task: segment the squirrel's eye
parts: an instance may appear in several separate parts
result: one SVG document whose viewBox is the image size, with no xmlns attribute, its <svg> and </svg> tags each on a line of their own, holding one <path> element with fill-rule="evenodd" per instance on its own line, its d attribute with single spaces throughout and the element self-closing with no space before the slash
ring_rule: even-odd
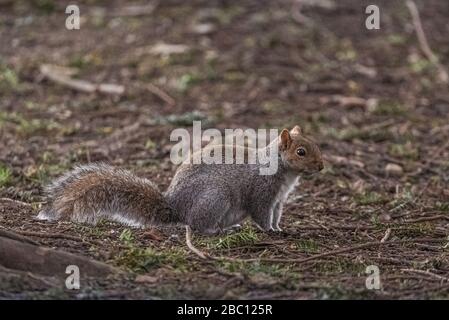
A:
<svg viewBox="0 0 449 320">
<path fill-rule="evenodd" d="M 304 157 L 306 154 L 306 150 L 303 148 L 298 148 L 297 151 L 296 151 L 299 156 Z"/>
</svg>

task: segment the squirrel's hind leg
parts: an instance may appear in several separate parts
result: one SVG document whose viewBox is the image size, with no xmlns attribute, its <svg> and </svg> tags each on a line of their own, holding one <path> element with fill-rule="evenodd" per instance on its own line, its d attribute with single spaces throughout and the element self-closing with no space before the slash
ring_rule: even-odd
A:
<svg viewBox="0 0 449 320">
<path fill-rule="evenodd" d="M 252 213 L 251 216 L 256 225 L 260 230 L 265 231 L 272 231 L 274 230 L 273 225 L 273 210 L 274 209 L 271 208 L 267 209 L 261 209 L 257 211 Z"/>
<path fill-rule="evenodd" d="M 198 197 L 187 215 L 187 224 L 194 230 L 207 235 L 217 234 L 222 232 L 221 222 L 225 219 L 231 208 L 231 204 L 228 198 L 219 191 L 214 192 L 210 190 L 199 196 Z"/>
</svg>

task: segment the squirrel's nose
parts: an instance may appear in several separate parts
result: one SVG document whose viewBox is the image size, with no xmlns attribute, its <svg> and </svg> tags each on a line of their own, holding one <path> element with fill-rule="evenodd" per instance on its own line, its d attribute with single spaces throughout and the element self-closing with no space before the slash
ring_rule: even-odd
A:
<svg viewBox="0 0 449 320">
<path fill-rule="evenodd" d="M 318 165 L 318 171 L 320 171 L 324 169 L 324 166 L 323 162 L 320 162 Z"/>
</svg>

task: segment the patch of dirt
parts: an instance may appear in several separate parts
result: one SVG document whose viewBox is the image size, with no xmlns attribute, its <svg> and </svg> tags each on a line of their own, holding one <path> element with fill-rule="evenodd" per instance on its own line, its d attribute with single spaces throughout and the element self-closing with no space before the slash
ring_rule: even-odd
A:
<svg viewBox="0 0 449 320">
<path fill-rule="evenodd" d="M 301 8 L 308 21 L 305 25 L 292 19 L 292 1 L 161 1 L 152 13 L 133 16 L 120 16 L 130 5 L 143 5 L 137 1 L 79 1 L 82 29 L 70 31 L 65 28 L 65 1 L 0 1 L 0 199 L 0 226 L 28 237 L 42 245 L 94 258 L 130 272 L 115 279 L 89 279 L 75 292 L 63 289 L 64 278 L 38 279 L 0 269 L 0 298 L 272 298 L 276 299 L 325 298 L 449 298 L 448 228 L 449 224 L 449 96 L 446 84 L 439 82 L 436 69 L 422 53 L 406 5 L 398 1 L 377 1 L 381 14 L 381 30 L 364 29 L 366 1 L 331 1 L 333 8 L 311 5 Z M 185 248 L 183 229 L 137 230 L 106 222 L 94 227 L 66 222 L 47 223 L 34 219 L 43 200 L 42 186 L 77 163 L 104 161 L 126 168 L 166 188 L 177 167 L 169 161 L 171 130 L 191 124 L 195 117 L 203 117 L 203 127 L 230 128 L 284 128 L 299 124 L 320 143 L 326 161 L 324 173 L 304 179 L 291 196 L 282 220 L 283 233 L 264 234 L 248 223 L 238 233 L 209 238 L 195 237 L 195 245 L 212 255 L 226 258 L 220 261 L 202 261 Z M 448 22 L 449 8 L 443 0 L 417 1 L 427 40 L 443 66 L 449 70 Z M 76 69 L 76 77 L 94 83 L 112 83 L 126 86 L 122 96 L 78 92 L 43 78 L 39 70 L 44 63 Z M 371 265 L 379 267 L 381 290 L 368 290 L 366 268 Z M 183 45 L 178 53 L 154 53 L 163 44 Z"/>
</svg>

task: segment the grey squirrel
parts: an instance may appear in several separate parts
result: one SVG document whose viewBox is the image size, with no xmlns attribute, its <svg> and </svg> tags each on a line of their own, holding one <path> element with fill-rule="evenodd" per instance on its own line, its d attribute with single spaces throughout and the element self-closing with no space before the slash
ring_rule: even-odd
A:
<svg viewBox="0 0 449 320">
<path fill-rule="evenodd" d="M 295 126 L 291 131 L 284 129 L 278 138 L 271 142 L 266 148 L 278 148 L 279 159 L 277 172 L 272 175 L 259 175 L 260 164 L 183 164 L 178 168 L 170 185 L 165 193 L 160 192 L 157 186 L 149 180 L 138 177 L 126 170 L 118 169 L 106 164 L 92 164 L 80 166 L 58 178 L 46 188 L 47 204 L 39 214 L 37 218 L 46 220 L 64 219 L 95 224 L 98 220 L 104 218 L 135 226 L 182 224 L 190 227 L 193 231 L 205 234 L 215 234 L 238 225 L 249 216 L 264 231 L 281 231 L 279 224 L 282 215 L 283 205 L 288 195 L 296 184 L 300 175 L 314 173 L 323 169 L 322 153 L 316 143 L 306 137 L 299 126 Z"/>
</svg>

